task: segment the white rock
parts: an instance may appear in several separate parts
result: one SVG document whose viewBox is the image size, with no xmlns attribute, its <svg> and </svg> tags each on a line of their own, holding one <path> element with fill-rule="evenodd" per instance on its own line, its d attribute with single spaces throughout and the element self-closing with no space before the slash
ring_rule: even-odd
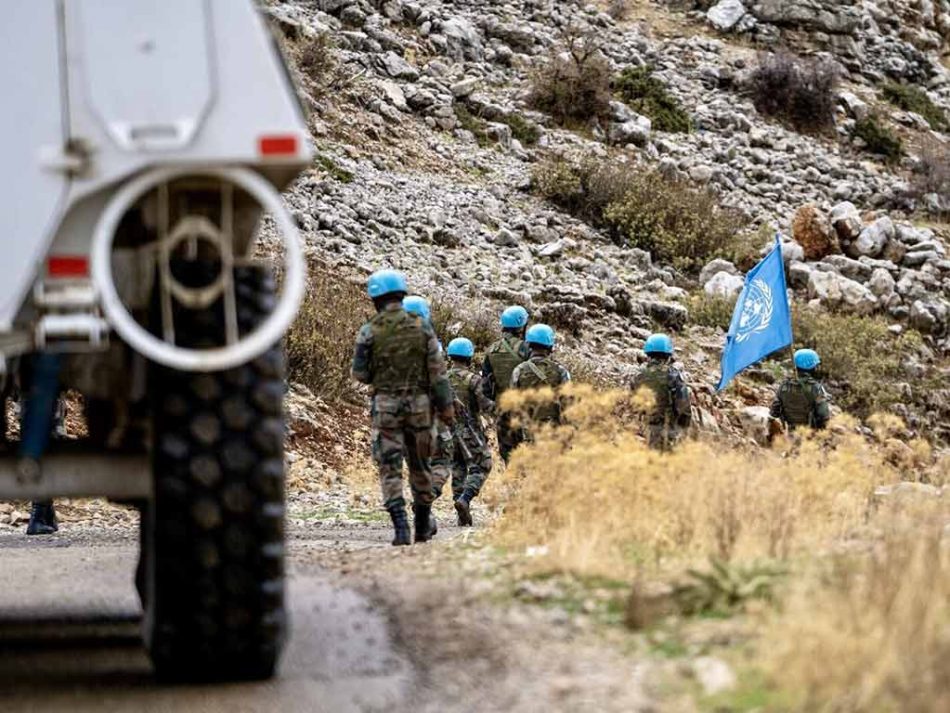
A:
<svg viewBox="0 0 950 713">
<path fill-rule="evenodd" d="M 721 0 L 716 5 L 709 9 L 706 16 L 708 21 L 717 29 L 724 32 L 732 29 L 736 26 L 746 13 L 746 8 L 741 0 Z"/>
<path fill-rule="evenodd" d="M 858 236 L 862 229 L 863 224 L 860 214 L 854 204 L 846 201 L 838 204 L 832 208 L 829 218 L 830 222 L 839 236 L 843 240 L 852 240 Z"/>
<path fill-rule="evenodd" d="M 622 145 L 633 144 L 641 146 L 648 142 L 651 134 L 652 123 L 649 118 L 634 114 L 635 118 L 619 123 L 615 123 L 611 124 L 608 132 L 608 137 L 611 143 L 618 145 Z"/>
<path fill-rule="evenodd" d="M 704 165 L 697 165 L 690 169 L 689 174 L 692 180 L 698 183 L 706 183 L 710 181 L 713 175 L 713 170 L 710 166 Z"/>
<path fill-rule="evenodd" d="M 717 297 L 728 298 L 734 297 L 742 291 L 744 284 L 744 278 L 738 275 L 731 274 L 727 272 L 718 272 L 705 283 L 704 288 L 704 292 L 708 295 Z"/>
<path fill-rule="evenodd" d="M 766 444 L 768 441 L 769 431 L 770 411 L 768 407 L 762 406 L 749 406 L 741 409 L 739 413 L 740 420 L 744 432 L 753 437 L 759 444 Z"/>
<path fill-rule="evenodd" d="M 380 80 L 379 87 L 388 102 L 401 111 L 408 111 L 408 107 L 404 93 L 401 87 L 395 82 L 387 80 Z"/>
<path fill-rule="evenodd" d="M 470 77 L 455 83 L 450 88 L 454 98 L 459 99 L 463 99 L 470 96 L 481 81 L 479 77 Z"/>
<path fill-rule="evenodd" d="M 886 298 L 893 294 L 895 290 L 895 280 L 888 270 L 883 268 L 876 268 L 873 272 L 868 282 L 869 289 L 879 298 Z"/>
<path fill-rule="evenodd" d="M 732 262 L 721 258 L 715 258 L 705 265 L 701 271 L 699 277 L 699 283 L 704 285 L 715 275 L 720 272 L 725 272 L 731 275 L 738 275 L 739 271 Z"/>
<path fill-rule="evenodd" d="M 846 110 L 851 117 L 859 121 L 866 119 L 869 113 L 869 109 L 868 104 L 851 92 L 843 92 L 838 95 L 838 101 Z"/>
<path fill-rule="evenodd" d="M 823 305 L 831 307 L 840 307 L 856 314 L 869 314 L 874 311 L 877 306 L 877 300 L 872 292 L 862 284 L 834 272 L 825 272 L 816 270 L 809 275 L 808 290 L 809 299 L 818 299 Z"/>
<path fill-rule="evenodd" d="M 882 252 L 887 244 L 895 235 L 894 225 L 890 218 L 885 216 L 863 229 L 850 248 L 855 257 L 861 256 L 876 257 Z"/>
</svg>

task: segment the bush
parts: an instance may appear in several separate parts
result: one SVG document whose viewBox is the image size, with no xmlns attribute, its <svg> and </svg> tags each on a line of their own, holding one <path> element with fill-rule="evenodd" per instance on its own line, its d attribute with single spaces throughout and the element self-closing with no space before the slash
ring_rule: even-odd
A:
<svg viewBox="0 0 950 713">
<path fill-rule="evenodd" d="M 626 68 L 615 81 L 615 91 L 621 99 L 637 112 L 651 119 L 653 128 L 659 131 L 679 133 L 687 133 L 692 129 L 692 123 L 689 115 L 669 92 L 663 82 L 652 76 L 652 68 L 646 67 Z"/>
<path fill-rule="evenodd" d="M 622 198 L 610 204 L 604 213 L 605 218 L 629 245 L 646 250 L 656 259 L 688 272 L 697 272 L 713 257 L 731 257 L 739 246 L 739 233 L 745 225 L 745 219 L 740 212 L 720 206 L 718 195 L 704 187 L 697 187 L 684 180 L 668 177 L 657 170 L 653 169 L 637 173 L 630 182 Z"/>
<path fill-rule="evenodd" d="M 495 310 L 458 300 L 436 299 L 431 303 L 432 322 L 441 342 L 445 347 L 455 337 L 465 337 L 471 340 L 475 345 L 477 353 L 481 353 L 492 343 L 500 337 L 500 328 L 498 322 L 498 314 Z"/>
<path fill-rule="evenodd" d="M 502 119 L 502 122 L 508 125 L 512 131 L 512 136 L 525 146 L 532 146 L 538 143 L 541 133 L 537 125 L 518 114 L 511 114 Z"/>
<path fill-rule="evenodd" d="M 711 296 L 701 292 L 691 297 L 688 305 L 689 313 L 689 322 L 695 325 L 720 329 L 724 331 L 728 330 L 737 300 Z"/>
<path fill-rule="evenodd" d="M 854 131 L 854 137 L 862 139 L 868 151 L 882 157 L 886 163 L 897 163 L 903 155 L 903 145 L 901 139 L 876 116 L 872 115 L 856 123 Z"/>
<path fill-rule="evenodd" d="M 345 184 L 351 183 L 355 177 L 353 173 L 337 164 L 330 156 L 321 153 L 317 153 L 314 158 L 314 165 L 333 179 Z"/>
<path fill-rule="evenodd" d="M 935 104 L 923 90 L 916 86 L 894 82 L 890 82 L 884 85 L 882 92 L 885 98 L 894 105 L 904 110 L 916 113 L 926 119 L 933 129 L 945 132 L 950 126 L 945 112 Z"/>
<path fill-rule="evenodd" d="M 316 35 L 304 44 L 298 56 L 298 66 L 302 73 L 309 81 L 310 88 L 314 96 L 318 98 L 329 88 L 336 73 L 338 64 L 335 52 L 335 46 L 329 34 L 324 32 Z"/>
<path fill-rule="evenodd" d="M 936 203 L 929 203 L 925 205 L 925 209 L 944 217 L 950 208 L 950 150 L 940 141 L 936 139 L 928 139 L 922 144 L 919 155 L 919 162 L 915 167 L 911 181 L 913 194 L 919 198 L 929 195 L 935 195 L 937 199 Z"/>
<path fill-rule="evenodd" d="M 639 168 L 631 164 L 595 159 L 589 159 L 576 163 L 562 157 L 548 157 L 535 165 L 532 174 L 535 190 L 543 197 L 551 201 L 570 213 L 600 227 L 608 227 L 603 214 L 608 206 L 621 199 L 632 184 Z"/>
<path fill-rule="evenodd" d="M 804 132 L 823 132 L 832 130 L 835 124 L 836 92 L 839 79 L 836 65 L 828 61 L 805 60 L 786 52 L 762 55 L 757 68 L 749 79 L 749 87 L 756 109 L 765 116 L 775 117 L 787 122 L 797 130 Z"/>
<path fill-rule="evenodd" d="M 352 400 L 356 394 L 350 371 L 354 341 L 360 327 L 372 314 L 372 307 L 361 286 L 347 281 L 328 268 L 319 266 L 311 268 L 307 291 L 298 316 L 285 337 L 289 381 L 304 384 L 316 395 L 328 402 Z"/>
<path fill-rule="evenodd" d="M 487 122 L 480 117 L 474 114 L 465 106 L 461 104 L 456 104 L 455 108 L 455 112 L 460 128 L 471 132 L 474 136 L 478 144 L 483 147 L 488 146 L 491 142 L 487 132 Z"/>
<path fill-rule="evenodd" d="M 562 44 L 556 47 L 545 63 L 532 77 L 528 102 L 535 108 L 550 114 L 559 123 L 586 122 L 592 118 L 604 116 L 609 113 L 611 67 L 609 61 L 602 52 L 594 34 L 571 28 L 565 34 Z"/>
</svg>

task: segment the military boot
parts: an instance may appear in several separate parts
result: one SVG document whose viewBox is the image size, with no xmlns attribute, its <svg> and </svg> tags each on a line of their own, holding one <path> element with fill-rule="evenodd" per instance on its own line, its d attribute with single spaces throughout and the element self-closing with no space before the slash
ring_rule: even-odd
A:
<svg viewBox="0 0 950 713">
<path fill-rule="evenodd" d="M 406 510 L 404 501 L 401 498 L 387 505 L 387 509 L 393 522 L 394 532 L 393 546 L 405 546 L 411 544 L 411 534 Z"/>
<path fill-rule="evenodd" d="M 415 543 L 427 542 L 431 537 L 431 504 L 425 504 L 418 502 L 414 502 L 413 507 L 415 531 Z"/>
<path fill-rule="evenodd" d="M 54 507 L 52 501 L 39 501 L 32 504 L 31 513 L 26 533 L 28 535 L 48 535 L 58 531 L 58 525 Z"/>
<path fill-rule="evenodd" d="M 455 500 L 454 505 L 457 513 L 459 526 L 473 526 L 473 521 L 470 509 L 470 505 L 475 496 L 475 492 L 473 489 L 466 487 L 461 495 Z"/>
</svg>

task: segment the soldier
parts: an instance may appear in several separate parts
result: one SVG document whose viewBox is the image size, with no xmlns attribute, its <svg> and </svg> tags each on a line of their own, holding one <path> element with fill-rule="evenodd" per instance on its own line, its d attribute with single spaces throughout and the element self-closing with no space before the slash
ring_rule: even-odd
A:
<svg viewBox="0 0 950 713">
<path fill-rule="evenodd" d="M 673 364 L 674 345 L 671 338 L 664 334 L 654 334 L 649 336 L 644 345 L 644 350 L 649 360 L 634 378 L 631 388 L 635 391 L 645 386 L 652 390 L 655 398 L 655 404 L 648 420 L 648 443 L 653 449 L 668 450 L 678 441 L 691 422 L 690 391 L 680 371 Z"/>
<path fill-rule="evenodd" d="M 452 385 L 455 397 L 456 425 L 454 435 L 456 444 L 452 473 L 452 488 L 459 526 L 471 526 L 473 522 L 470 508 L 472 500 L 478 495 L 492 468 L 492 457 L 480 418 L 481 414 L 492 414 L 495 404 L 485 395 L 481 378 L 471 367 L 474 350 L 474 344 L 467 338 L 456 338 L 448 345 L 447 354 L 451 361 L 448 377 Z"/>
<path fill-rule="evenodd" d="M 523 340 L 529 317 L 527 310 L 520 306 L 510 306 L 501 313 L 502 338 L 494 343 L 488 348 L 482 367 L 482 377 L 484 393 L 489 400 L 498 403 L 502 395 L 511 385 L 511 377 L 516 367 L 530 357 L 530 351 Z M 511 413 L 501 412 L 498 417 L 496 428 L 499 452 L 503 459 L 507 464 L 511 453 L 521 440 L 521 429 L 513 429 L 510 424 Z"/>
<path fill-rule="evenodd" d="M 433 482 L 433 495 L 436 500 L 440 497 L 445 484 L 452 475 L 452 463 L 454 452 L 453 437 L 452 430 L 438 418 L 438 414 L 434 414 L 432 432 L 432 452 L 429 460 Z M 411 314 L 417 315 L 434 328 L 431 318 L 431 310 L 428 300 L 421 296 L 411 295 L 403 298 L 403 308 Z M 435 537 L 438 531 L 438 524 L 435 515 L 430 512 L 430 529 L 428 534 L 429 538 Z M 439 341 L 440 353 L 443 345 Z"/>
<path fill-rule="evenodd" d="M 797 373 L 795 378 L 789 377 L 779 386 L 770 411 L 771 417 L 778 420 L 791 430 L 804 426 L 816 429 L 825 429 L 830 418 L 830 396 L 816 376 L 816 371 L 820 364 L 820 356 L 812 349 L 800 349 L 794 353 L 794 363 Z"/>
<path fill-rule="evenodd" d="M 528 329 L 525 340 L 529 348 L 530 358 L 516 367 L 512 375 L 511 388 L 520 389 L 533 389 L 547 386 L 556 389 L 571 380 L 570 372 L 550 356 L 555 346 L 556 337 L 555 332 L 549 325 L 537 324 Z M 557 397 L 549 403 L 534 408 L 529 415 L 533 422 L 562 424 L 562 404 Z"/>
<path fill-rule="evenodd" d="M 393 270 L 380 270 L 368 279 L 368 293 L 378 313 L 361 328 L 357 338 L 352 369 L 354 378 L 372 387 L 373 454 L 379 470 L 383 502 L 392 519 L 395 533 L 393 545 L 410 545 L 410 536 L 402 484 L 402 463 L 405 456 L 410 473 L 416 542 L 425 542 L 428 538 L 433 497 L 430 458 L 433 401 L 441 419 L 449 425 L 454 421 L 452 396 L 437 338 L 431 326 L 421 318 L 405 311 L 401 303 L 407 292 L 405 276 Z"/>
</svg>

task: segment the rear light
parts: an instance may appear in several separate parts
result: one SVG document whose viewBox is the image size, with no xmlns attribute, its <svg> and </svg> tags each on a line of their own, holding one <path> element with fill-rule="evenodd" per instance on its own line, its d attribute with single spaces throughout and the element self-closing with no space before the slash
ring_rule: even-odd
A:
<svg viewBox="0 0 950 713">
<path fill-rule="evenodd" d="M 296 156 L 298 153 L 298 146 L 299 142 L 297 137 L 293 135 L 272 135 L 260 137 L 258 143 L 258 149 L 261 156 Z"/>
<path fill-rule="evenodd" d="M 49 257 L 47 263 L 47 269 L 49 277 L 56 278 L 76 278 L 89 276 L 89 267 L 88 258 L 84 256 L 57 255 Z"/>
</svg>

